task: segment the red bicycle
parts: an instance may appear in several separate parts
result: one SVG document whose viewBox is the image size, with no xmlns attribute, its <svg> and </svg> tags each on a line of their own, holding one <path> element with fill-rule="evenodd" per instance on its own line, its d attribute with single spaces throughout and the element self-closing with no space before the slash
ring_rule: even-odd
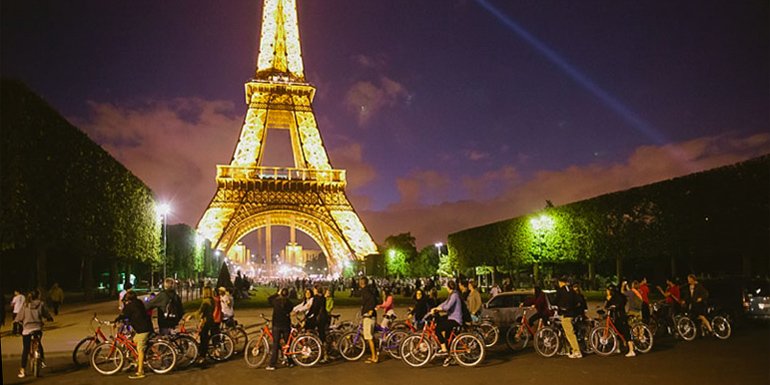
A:
<svg viewBox="0 0 770 385">
<path fill-rule="evenodd" d="M 130 337 L 123 333 L 113 333 L 116 335 L 111 339 L 96 346 L 93 351 L 90 359 L 92 367 L 98 372 L 104 375 L 111 375 L 116 373 L 122 369 L 127 361 L 135 361 L 138 357 L 137 345 Z M 172 344 L 161 339 L 151 338 L 147 342 L 145 349 L 145 362 L 152 371 L 158 374 L 166 373 L 172 370 L 176 363 L 176 350 Z M 114 327 L 114 323 L 103 321 L 99 321 L 100 323 Z"/>
<path fill-rule="evenodd" d="M 314 365 L 320 361 L 323 351 L 322 342 L 315 333 L 307 331 L 302 331 L 301 321 L 292 326 L 288 339 L 284 343 L 279 350 L 284 361 L 291 360 L 301 366 L 305 367 L 309 367 Z M 244 353 L 244 359 L 249 367 L 259 367 L 265 363 L 270 354 L 270 344 L 281 342 L 275 341 L 272 332 L 268 326 L 271 321 L 262 314 L 260 316 L 265 322 L 259 325 L 261 328 L 258 335 L 247 343 Z"/>
<path fill-rule="evenodd" d="M 72 357 L 73 362 L 78 368 L 89 364 L 91 355 L 95 347 L 100 344 L 107 341 L 109 339 L 102 331 L 100 326 L 104 323 L 98 319 L 95 312 L 90 322 L 89 329 L 93 333 L 78 342 L 73 350 Z M 128 330 L 129 334 L 132 331 Z"/>
</svg>

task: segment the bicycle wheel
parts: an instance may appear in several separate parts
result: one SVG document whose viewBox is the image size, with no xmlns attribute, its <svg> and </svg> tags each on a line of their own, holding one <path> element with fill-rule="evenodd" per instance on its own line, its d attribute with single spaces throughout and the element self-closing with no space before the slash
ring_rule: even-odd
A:
<svg viewBox="0 0 770 385">
<path fill-rule="evenodd" d="M 483 340 L 485 347 L 492 347 L 498 342 L 500 333 L 499 328 L 495 325 L 487 321 L 485 321 L 477 326 Z"/>
<path fill-rule="evenodd" d="M 233 349 L 234 354 L 240 354 L 244 350 L 246 345 L 248 341 L 248 336 L 243 327 L 239 325 L 234 328 L 228 329 L 227 333 L 232 339 L 234 344 Z"/>
<path fill-rule="evenodd" d="M 534 338 L 534 346 L 536 351 L 543 357 L 552 357 L 559 351 L 560 345 L 559 336 L 556 330 L 549 326 L 547 326 L 540 329 L 536 334 Z"/>
<path fill-rule="evenodd" d="M 523 350 L 527 346 L 530 336 L 529 332 L 520 322 L 516 322 L 510 326 L 506 332 L 505 339 L 507 346 L 513 351 L 518 351 Z"/>
<path fill-rule="evenodd" d="M 267 358 L 270 354 L 270 346 L 267 338 L 263 335 L 258 338 L 250 340 L 246 345 L 244 352 L 244 359 L 249 367 L 254 368 L 260 367 L 262 365 L 266 362 Z"/>
<path fill-rule="evenodd" d="M 385 340 L 383 348 L 392 358 L 397 359 L 401 359 L 400 353 L 400 349 L 401 341 L 410 334 L 403 330 L 392 330 L 387 336 Z"/>
<path fill-rule="evenodd" d="M 95 337 L 91 336 L 82 339 L 75 347 L 72 354 L 72 359 L 75 366 L 78 367 L 84 366 L 89 364 L 91 354 L 93 350 L 97 344 Z"/>
<path fill-rule="evenodd" d="M 677 331 L 682 338 L 686 341 L 692 341 L 696 338 L 697 331 L 696 327 L 694 323 L 688 316 L 683 316 L 678 319 L 676 323 L 676 327 Z"/>
<path fill-rule="evenodd" d="M 31 371 L 32 375 L 36 378 L 40 376 L 42 361 L 40 356 L 39 347 L 39 341 L 34 340 L 30 347 L 30 356 L 29 364 Z"/>
<path fill-rule="evenodd" d="M 711 325 L 715 336 L 720 339 L 728 339 L 731 335 L 731 325 L 729 321 L 726 317 L 722 316 L 716 316 L 711 320 Z"/>
<path fill-rule="evenodd" d="M 456 361 L 456 362 L 462 366 L 471 367 L 477 365 L 483 361 L 485 354 L 485 342 L 477 336 L 471 333 L 462 333 L 454 338 L 450 347 L 450 350 Z"/>
<path fill-rule="evenodd" d="M 403 339 L 399 348 L 401 359 L 408 365 L 412 367 L 421 367 L 429 362 L 433 355 L 433 349 L 432 345 L 428 339 L 422 335 L 410 335 Z"/>
<path fill-rule="evenodd" d="M 215 361 L 224 361 L 228 359 L 232 356 L 234 344 L 232 338 L 225 333 L 218 333 L 211 336 L 209 342 L 209 346 L 207 354 L 208 357 Z"/>
<path fill-rule="evenodd" d="M 340 353 L 339 344 L 340 339 L 343 333 L 339 331 L 332 331 L 326 334 L 326 341 L 325 347 L 327 355 L 330 359 L 336 359 L 341 357 Z"/>
<path fill-rule="evenodd" d="M 365 342 L 362 335 L 355 331 L 351 331 L 342 335 L 339 341 L 339 350 L 342 357 L 349 361 L 355 361 L 361 358 L 365 352 Z"/>
<path fill-rule="evenodd" d="M 115 346 L 110 342 L 105 342 L 96 346 L 93 350 L 90 360 L 91 366 L 98 372 L 103 375 L 111 375 L 117 373 L 123 366 L 125 358 L 122 350 Z"/>
<path fill-rule="evenodd" d="M 176 367 L 182 369 L 189 367 L 198 357 L 198 343 L 192 336 L 186 335 L 177 335 L 173 341 L 177 351 L 177 358 Z"/>
<path fill-rule="evenodd" d="M 290 355 L 294 362 L 303 367 L 309 367 L 314 365 L 321 359 L 322 353 L 322 345 L 320 340 L 316 335 L 308 333 L 299 335 L 292 343 L 290 347 Z"/>
<path fill-rule="evenodd" d="M 653 335 L 651 331 L 645 324 L 641 323 L 637 323 L 631 327 L 631 336 L 634 343 L 634 347 L 638 352 L 643 353 L 647 353 L 652 349 L 654 340 L 653 339 Z"/>
<path fill-rule="evenodd" d="M 593 329 L 590 334 L 590 343 L 595 353 L 602 356 L 608 356 L 614 353 L 618 347 L 618 338 L 614 332 L 606 326 L 600 326 Z"/>
<path fill-rule="evenodd" d="M 145 350 L 145 362 L 152 371 L 157 374 L 163 374 L 172 370 L 175 366 L 177 357 L 175 347 L 170 343 L 163 340 L 154 340 L 149 342 Z"/>
</svg>

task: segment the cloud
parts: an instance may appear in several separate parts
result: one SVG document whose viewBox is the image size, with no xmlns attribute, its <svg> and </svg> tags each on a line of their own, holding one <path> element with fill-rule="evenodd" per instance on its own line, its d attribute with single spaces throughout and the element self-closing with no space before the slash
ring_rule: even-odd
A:
<svg viewBox="0 0 770 385">
<path fill-rule="evenodd" d="M 477 161 L 489 159 L 491 155 L 489 153 L 471 149 L 472 150 L 465 150 L 464 153 L 467 159 L 473 161 Z"/>
<path fill-rule="evenodd" d="M 449 177 L 438 172 L 430 170 L 431 171 L 413 171 L 406 177 L 396 179 L 397 188 L 401 199 L 400 206 L 405 207 L 411 207 L 426 203 L 440 202 L 448 197 L 448 190 L 451 186 Z"/>
<path fill-rule="evenodd" d="M 119 106 L 108 103 L 89 102 L 90 114 L 84 119 L 69 119 L 79 127 L 147 184 L 156 193 L 156 198 L 170 201 L 174 208 L 169 220 L 195 225 L 215 192 L 216 164 L 229 164 L 242 124 L 242 111 L 237 111 L 231 102 L 219 101 L 209 101 L 193 98 L 180 98 L 168 101 L 148 101 L 140 106 Z"/>
<path fill-rule="evenodd" d="M 353 56 L 353 60 L 360 66 L 367 69 L 384 70 L 387 66 L 387 61 L 385 55 L 378 55 L 374 56 L 362 54 L 358 54 Z"/>
<path fill-rule="evenodd" d="M 368 81 L 359 81 L 353 84 L 346 94 L 345 103 L 348 109 L 357 115 L 358 125 L 363 126 L 375 116 L 384 109 L 395 105 L 402 100 L 408 98 L 409 94 L 405 86 L 400 83 L 385 76 L 380 76 L 379 80 L 375 83 Z"/>
<path fill-rule="evenodd" d="M 506 189 L 494 197 L 486 200 L 472 199 L 434 204 L 417 204 L 432 187 L 422 186 L 420 176 L 430 175 L 433 180 L 450 179 L 434 171 L 422 171 L 405 180 L 397 181 L 403 200 L 382 211 L 362 211 L 361 215 L 376 241 L 382 242 L 389 235 L 409 231 L 417 238 L 418 247 L 446 239 L 446 235 L 460 230 L 526 214 L 544 208 L 546 198 L 558 206 L 608 193 L 627 189 L 743 161 L 751 158 L 770 153 L 770 134 L 763 133 L 745 137 L 729 135 L 699 138 L 680 143 L 658 146 L 640 146 L 625 161 L 614 163 L 595 163 L 584 165 L 575 165 L 559 170 L 544 170 L 525 181 L 519 181 L 517 173 L 511 166 L 505 165 L 478 178 L 466 177 L 463 182 L 470 196 L 478 196 L 479 192 L 469 187 L 497 181 L 507 181 Z"/>
<path fill-rule="evenodd" d="M 373 166 L 363 160 L 363 149 L 361 144 L 351 142 L 330 149 L 330 156 L 334 161 L 334 168 L 346 169 L 347 185 L 348 191 L 357 189 L 366 185 L 376 178 L 377 174 Z"/>
</svg>

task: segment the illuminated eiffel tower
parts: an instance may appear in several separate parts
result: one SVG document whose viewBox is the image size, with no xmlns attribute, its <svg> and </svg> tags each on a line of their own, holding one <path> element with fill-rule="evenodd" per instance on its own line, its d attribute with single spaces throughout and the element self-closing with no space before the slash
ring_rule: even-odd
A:
<svg viewBox="0 0 770 385">
<path fill-rule="evenodd" d="M 226 253 L 245 235 L 257 229 L 266 228 L 266 241 L 270 245 L 270 227 L 276 225 L 291 227 L 293 239 L 295 229 L 301 230 L 317 242 L 326 256 L 330 270 L 339 271 L 349 261 L 377 253 L 377 248 L 349 201 L 345 193 L 346 182 L 345 170 L 331 168 L 317 125 L 312 106 L 315 90 L 305 79 L 301 52 L 295 0 L 264 0 L 260 46 L 255 77 L 244 85 L 248 108 L 237 145 L 230 164 L 217 166 L 217 191 L 198 224 L 198 233 L 211 241 L 215 248 Z M 262 164 L 267 129 L 285 129 L 289 131 L 294 163 L 294 168 L 269 167 Z M 266 269 L 272 270 L 269 245 Z"/>
</svg>

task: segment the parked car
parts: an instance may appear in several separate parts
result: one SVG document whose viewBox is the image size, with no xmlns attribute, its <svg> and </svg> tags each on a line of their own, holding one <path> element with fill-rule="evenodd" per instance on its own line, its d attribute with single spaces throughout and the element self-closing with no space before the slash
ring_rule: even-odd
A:
<svg viewBox="0 0 770 385">
<path fill-rule="evenodd" d="M 745 315 L 748 319 L 759 320 L 770 320 L 770 282 L 766 281 L 751 281 L 746 287 L 743 298 L 743 306 L 745 311 Z"/>
<path fill-rule="evenodd" d="M 486 302 L 481 312 L 481 319 L 485 318 L 489 319 L 499 327 L 505 327 L 510 325 L 518 319 L 522 317 L 525 309 L 521 307 L 525 300 L 534 296 L 534 289 L 524 289 L 501 293 L 493 297 Z M 534 315 L 534 311 L 528 312 L 528 318 Z"/>
</svg>

